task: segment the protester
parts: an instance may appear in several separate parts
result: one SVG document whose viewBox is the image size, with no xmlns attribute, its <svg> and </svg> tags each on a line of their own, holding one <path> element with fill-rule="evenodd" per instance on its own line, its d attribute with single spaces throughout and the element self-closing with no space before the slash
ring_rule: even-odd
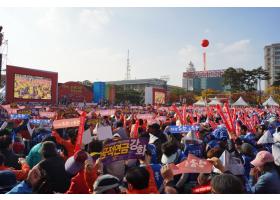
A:
<svg viewBox="0 0 280 200">
<path fill-rule="evenodd" d="M 119 187 L 120 185 L 120 181 L 118 178 L 108 174 L 106 175 L 102 175 L 98 177 L 94 183 L 93 188 L 93 193 L 96 194 L 120 194 L 120 192 L 121 192 Z"/>
<path fill-rule="evenodd" d="M 280 186 L 279 188 L 280 180 L 280 172 L 279 167 L 275 165 L 274 160 L 274 159 L 271 153 L 267 151 L 260 151 L 256 156 L 256 158 L 250 163 L 255 167 L 253 168 L 252 168 L 250 173 L 251 177 L 250 183 L 252 187 L 252 189 L 251 187 L 252 193 L 261 194 L 280 194 Z M 258 178 L 258 174 L 260 175 Z"/>
<path fill-rule="evenodd" d="M 10 167 L 12 167 L 16 169 L 20 169 L 20 165 L 19 165 L 18 160 L 19 156 L 16 155 L 12 150 L 12 139 L 9 131 L 5 130 L 1 130 L 3 131 L 0 131 L 0 151 L 5 157 L 5 163 L 4 161 L 5 166 Z"/>
<path fill-rule="evenodd" d="M 8 194 L 29 194 L 33 193 L 46 194 L 59 193 L 63 193 L 69 188 L 70 182 L 68 177 L 64 168 L 64 161 L 55 156 L 51 158 L 47 159 L 41 161 L 35 166 L 31 169 L 28 175 L 27 179 L 21 182 L 9 191 Z"/>
<path fill-rule="evenodd" d="M 41 149 L 44 142 L 49 141 L 56 142 L 56 140 L 53 136 L 49 136 L 45 138 L 41 142 L 32 147 L 32 148 L 26 157 L 26 160 L 28 164 L 30 167 L 31 168 L 41 161 L 42 159 Z"/>
<path fill-rule="evenodd" d="M 175 111 L 174 106 L 163 108 L 148 105 L 138 109 L 127 106 L 120 106 L 117 111 L 108 106 L 101 107 L 95 106 L 89 107 L 73 104 L 69 107 L 42 106 L 41 112 L 57 113 L 54 117 L 48 118 L 47 124 L 43 124 L 44 117 L 29 115 L 30 119 L 1 119 L 0 134 L 0 192 L 17 193 L 37 193 L 98 194 L 156 194 L 160 193 L 171 194 L 202 194 L 215 193 L 219 194 L 268 193 L 278 194 L 280 182 L 279 170 L 280 140 L 279 113 L 279 108 L 265 110 L 256 108 L 243 109 L 239 108 L 218 111 L 218 107 L 196 108 L 183 106 Z M 91 123 L 91 130 L 97 122 L 101 126 L 110 126 L 112 130 L 104 132 L 96 130 L 85 137 L 82 130 L 87 130 Z M 85 119 L 86 123 L 83 128 L 81 121 L 76 121 L 83 118 L 82 110 L 88 113 Z M 55 120 L 62 120 L 57 122 L 61 128 L 56 128 L 50 124 Z M 106 135 L 107 139 L 100 140 L 101 133 Z M 221 118 L 221 112 L 228 116 Z M 73 119 L 73 123 L 66 120 Z M 8 177 L 4 181 L 1 177 Z M 181 112 L 186 108 L 186 113 Z M 17 180 L 22 182 L 16 184 Z"/>
</svg>

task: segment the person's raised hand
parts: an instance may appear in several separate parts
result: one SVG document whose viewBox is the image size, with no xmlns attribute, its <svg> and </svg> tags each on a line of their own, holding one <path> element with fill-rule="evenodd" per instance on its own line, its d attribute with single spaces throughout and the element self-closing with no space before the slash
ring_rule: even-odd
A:
<svg viewBox="0 0 280 200">
<path fill-rule="evenodd" d="M 209 159 L 206 159 L 215 166 L 214 167 L 218 169 L 223 173 L 225 170 L 225 169 L 220 159 L 216 157 L 213 157 Z"/>
</svg>

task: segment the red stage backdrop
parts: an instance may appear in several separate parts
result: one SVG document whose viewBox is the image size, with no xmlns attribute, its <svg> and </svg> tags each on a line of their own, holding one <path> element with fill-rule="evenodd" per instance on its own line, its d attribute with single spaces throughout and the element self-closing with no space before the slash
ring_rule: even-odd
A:
<svg viewBox="0 0 280 200">
<path fill-rule="evenodd" d="M 58 94 L 59 93 L 58 97 L 60 102 L 64 97 L 65 97 L 72 102 L 85 102 L 89 103 L 93 101 L 93 94 L 92 90 L 88 88 L 82 84 L 77 82 L 65 82 L 67 83 L 59 84 Z"/>
<path fill-rule="evenodd" d="M 53 104 L 57 104 L 57 90 L 58 72 L 52 72 L 27 68 L 19 67 L 15 66 L 7 65 L 6 72 L 6 103 L 19 102 L 45 102 Z"/>
</svg>

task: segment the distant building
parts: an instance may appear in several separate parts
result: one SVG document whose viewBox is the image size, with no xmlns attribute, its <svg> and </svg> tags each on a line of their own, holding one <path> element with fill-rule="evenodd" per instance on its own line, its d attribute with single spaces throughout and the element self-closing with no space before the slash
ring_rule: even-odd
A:
<svg viewBox="0 0 280 200">
<path fill-rule="evenodd" d="M 146 87 L 154 87 L 167 90 L 167 81 L 159 79 L 153 78 L 155 79 L 141 79 L 129 80 L 113 81 L 105 82 L 108 84 L 115 85 L 122 88 L 122 89 L 127 90 L 129 89 L 134 90 L 141 92 L 144 92 Z"/>
<path fill-rule="evenodd" d="M 271 78 L 270 80 L 265 81 L 265 88 L 266 88 L 272 85 L 275 80 L 275 78 L 280 71 L 280 43 L 276 43 L 274 44 L 268 45 L 264 47 L 264 55 L 265 65 L 265 69 L 268 70 L 269 74 Z"/>
<path fill-rule="evenodd" d="M 116 87 L 117 88 L 125 90 L 134 90 L 140 92 L 141 96 L 141 98 L 140 102 L 144 103 L 145 101 L 146 103 L 145 94 L 147 92 L 146 88 L 149 88 L 153 90 L 153 95 L 153 99 L 152 97 L 153 101 L 157 95 L 154 95 L 155 94 L 161 94 L 161 96 L 164 92 L 164 96 L 166 96 L 167 88 L 167 81 L 165 80 L 153 78 L 154 79 L 140 79 L 130 80 L 112 81 L 106 82 L 106 84 L 115 85 Z"/>
<path fill-rule="evenodd" d="M 184 89 L 188 91 L 196 91 L 198 92 L 205 89 L 212 89 L 220 91 L 224 91 L 225 89 L 223 85 L 223 80 L 222 76 L 225 70 L 212 70 L 200 71 L 196 71 L 192 62 L 190 62 L 189 65 L 186 70 L 183 74 L 182 84 Z"/>
</svg>

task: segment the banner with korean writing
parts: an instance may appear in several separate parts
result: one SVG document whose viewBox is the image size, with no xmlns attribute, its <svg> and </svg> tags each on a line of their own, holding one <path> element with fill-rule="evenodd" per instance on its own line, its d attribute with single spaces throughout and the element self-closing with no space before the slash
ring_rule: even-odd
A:
<svg viewBox="0 0 280 200">
<path fill-rule="evenodd" d="M 141 139 L 137 138 L 139 139 L 130 139 L 117 141 L 113 141 L 105 145 L 102 152 L 101 151 L 100 159 L 101 157 L 103 163 L 106 164 L 117 161 L 122 160 L 143 158 L 147 147 L 148 141 L 147 139 Z"/>
<path fill-rule="evenodd" d="M 73 127 L 79 127 L 80 123 L 80 118 L 73 118 L 69 119 L 55 120 L 54 119 L 53 124 L 54 129 L 66 128 Z"/>
<path fill-rule="evenodd" d="M 96 111 L 96 114 L 99 115 L 100 114 L 102 116 L 110 116 L 115 114 L 116 110 L 114 109 L 110 109 L 108 110 L 102 110 Z"/>
<path fill-rule="evenodd" d="M 154 119 L 154 115 L 152 114 L 138 114 L 136 115 L 137 119 L 150 120 Z"/>
<path fill-rule="evenodd" d="M 211 173 L 213 165 L 208 161 L 206 159 L 202 159 L 195 156 L 191 154 L 189 154 L 187 159 L 180 163 L 176 165 L 175 164 L 171 164 L 170 166 L 172 170 L 174 175 L 186 173 Z"/>
<path fill-rule="evenodd" d="M 33 125 L 37 125 L 50 126 L 51 128 L 52 124 L 51 120 L 47 119 L 32 119 L 28 121 L 30 122 L 29 123 Z"/>
<path fill-rule="evenodd" d="M 31 109 L 19 109 L 18 111 L 17 109 L 17 114 L 24 114 L 31 115 L 32 111 L 31 113 Z"/>
<path fill-rule="evenodd" d="M 26 119 L 30 118 L 30 115 L 26 114 L 11 114 L 10 117 L 10 119 Z"/>
<path fill-rule="evenodd" d="M 54 112 L 39 112 L 40 117 L 53 118 L 54 117 L 56 113 Z"/>
<path fill-rule="evenodd" d="M 199 130 L 199 126 L 191 126 L 185 125 L 187 126 L 170 126 L 170 132 L 173 133 L 186 133 L 191 131 L 195 131 Z"/>
</svg>

